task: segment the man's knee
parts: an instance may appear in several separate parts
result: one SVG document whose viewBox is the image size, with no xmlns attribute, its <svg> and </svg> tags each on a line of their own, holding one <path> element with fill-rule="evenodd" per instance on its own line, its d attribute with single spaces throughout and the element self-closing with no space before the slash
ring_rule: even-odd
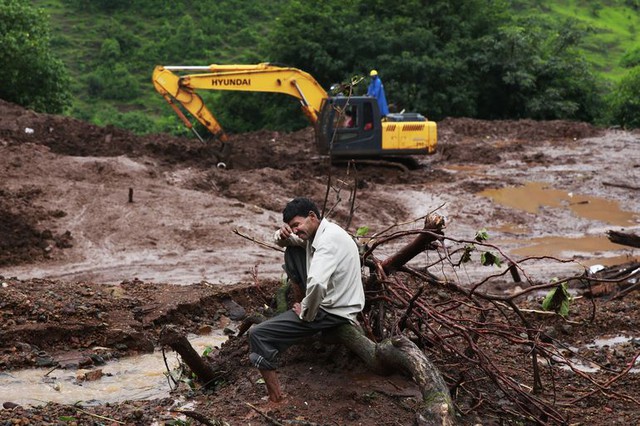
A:
<svg viewBox="0 0 640 426">
<path fill-rule="evenodd" d="M 247 332 L 248 340 L 250 348 L 255 348 L 259 343 L 261 334 L 260 331 L 260 324 L 256 324 L 249 328 Z"/>
</svg>

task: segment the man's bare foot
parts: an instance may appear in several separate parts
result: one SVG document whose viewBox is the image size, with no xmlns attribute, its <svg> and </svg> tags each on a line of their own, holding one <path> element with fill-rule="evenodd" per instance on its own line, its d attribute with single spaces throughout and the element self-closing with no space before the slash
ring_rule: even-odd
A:
<svg viewBox="0 0 640 426">
<path fill-rule="evenodd" d="M 260 372 L 265 382 L 267 389 L 268 394 L 268 398 L 270 402 L 277 403 L 281 402 L 284 398 L 283 394 L 281 390 L 278 378 L 275 370 L 267 370 L 259 369 Z"/>
<path fill-rule="evenodd" d="M 285 393 L 281 393 L 281 398 L 277 401 L 273 401 L 267 396 L 262 397 L 261 400 L 260 405 L 271 404 L 275 406 L 280 405 L 285 402 L 289 399 L 289 395 Z"/>
</svg>

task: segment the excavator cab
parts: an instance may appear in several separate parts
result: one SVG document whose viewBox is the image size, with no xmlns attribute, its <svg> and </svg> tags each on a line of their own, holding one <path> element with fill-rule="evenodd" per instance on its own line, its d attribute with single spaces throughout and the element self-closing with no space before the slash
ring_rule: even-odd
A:
<svg viewBox="0 0 640 426">
<path fill-rule="evenodd" d="M 330 154 L 332 158 L 341 157 L 374 157 L 381 154 L 382 146 L 381 132 L 382 124 L 380 114 L 376 99 L 369 97 L 335 97 L 326 99 L 321 108 L 318 122 L 319 128 L 316 132 L 316 142 L 321 153 Z"/>
<path fill-rule="evenodd" d="M 435 123 L 429 121 L 419 113 L 395 113 L 382 118 L 376 99 L 371 97 L 364 96 L 350 97 L 339 96 L 326 99 L 321 106 L 316 134 L 316 142 L 321 153 L 328 154 L 333 158 L 374 158 L 413 155 L 422 155 L 434 153 L 437 136 Z"/>
</svg>

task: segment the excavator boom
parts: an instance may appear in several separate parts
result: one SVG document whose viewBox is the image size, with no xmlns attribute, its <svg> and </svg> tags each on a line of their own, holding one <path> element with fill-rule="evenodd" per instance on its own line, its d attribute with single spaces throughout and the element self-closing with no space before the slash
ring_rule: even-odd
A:
<svg viewBox="0 0 640 426">
<path fill-rule="evenodd" d="M 289 95 L 299 99 L 303 112 L 314 125 L 317 121 L 322 103 L 328 98 L 328 94 L 310 74 L 295 68 L 274 66 L 267 63 L 252 65 L 225 65 L 193 66 L 158 66 L 154 69 L 152 80 L 155 88 L 173 108 L 188 128 L 192 128 L 191 124 L 174 101 L 179 103 L 214 135 L 220 139 L 226 138 L 221 127 L 197 93 L 198 90 L 219 90 L 280 93 Z"/>
</svg>

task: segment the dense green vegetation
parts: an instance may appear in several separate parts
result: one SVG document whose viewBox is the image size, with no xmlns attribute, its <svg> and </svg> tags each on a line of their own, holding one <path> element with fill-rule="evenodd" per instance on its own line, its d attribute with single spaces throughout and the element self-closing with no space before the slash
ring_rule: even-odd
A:
<svg viewBox="0 0 640 426">
<path fill-rule="evenodd" d="M 631 54 L 640 55 L 640 0 L 605 1 L 601 0 L 556 0 L 534 2 L 528 1 L 520 3 L 537 4 L 532 10 L 551 16 L 558 20 L 571 20 L 579 24 L 585 33 L 584 43 L 580 47 L 583 55 L 595 68 L 605 78 L 617 81 L 626 73 L 626 69 L 630 64 L 620 59 Z"/>
<path fill-rule="evenodd" d="M 114 124 L 140 133 L 159 132 L 183 133 L 187 131 L 151 85 L 150 78 L 154 65 L 270 62 L 291 65 L 309 72 L 325 87 L 378 68 L 390 102 L 395 108 L 418 111 L 435 120 L 448 116 L 465 116 L 492 119 L 506 118 L 571 119 L 639 127 L 638 100 L 640 96 L 640 35 L 640 0 L 509 0 L 431 0 L 426 8 L 423 1 L 339 0 L 312 2 L 301 0 L 272 0 L 267 8 L 260 0 L 136 0 L 8 0 L 0 3 L 0 56 L 13 78 L 0 83 L 0 97 L 38 110 L 64 113 L 98 124 Z M 227 130 L 236 132 L 262 128 L 291 130 L 306 125 L 293 98 L 268 94 L 205 92 L 205 101 Z M 17 34 L 25 31 L 14 17 L 18 9 L 20 16 L 50 15 L 50 19 L 31 19 L 30 35 L 41 48 L 30 49 Z M 365 92 L 366 79 L 354 89 L 357 94 Z M 13 59 L 32 55 L 27 64 Z"/>
<path fill-rule="evenodd" d="M 42 11 L 33 8 L 23 1 L 15 0 L 4 0 L 0 9 L 0 61 L 3 65 L 3 78 L 0 84 L 0 98 L 9 100 L 35 110 L 54 113 L 59 113 L 70 104 L 69 91 L 65 89 L 69 83 L 68 75 L 62 61 L 56 58 L 50 48 L 49 41 L 50 33 L 46 17 Z"/>
</svg>

